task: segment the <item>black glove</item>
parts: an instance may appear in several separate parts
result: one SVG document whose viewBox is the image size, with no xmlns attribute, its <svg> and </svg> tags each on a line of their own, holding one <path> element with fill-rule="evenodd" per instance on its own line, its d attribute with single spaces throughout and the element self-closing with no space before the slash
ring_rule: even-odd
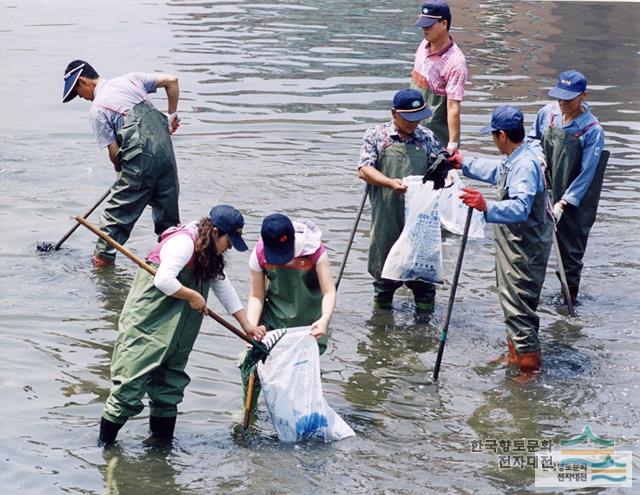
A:
<svg viewBox="0 0 640 495">
<path fill-rule="evenodd" d="M 445 182 L 449 172 L 454 166 L 452 162 L 450 162 L 451 154 L 444 150 L 436 154 L 432 154 L 429 158 L 431 163 L 423 177 L 422 182 L 430 181 L 434 181 L 434 190 L 440 189 L 445 187 Z"/>
</svg>

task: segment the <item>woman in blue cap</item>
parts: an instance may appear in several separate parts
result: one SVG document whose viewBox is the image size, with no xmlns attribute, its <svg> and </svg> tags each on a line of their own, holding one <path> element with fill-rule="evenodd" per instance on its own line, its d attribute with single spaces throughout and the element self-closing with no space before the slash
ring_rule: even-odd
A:
<svg viewBox="0 0 640 495">
<path fill-rule="evenodd" d="M 558 101 L 549 104 L 540 110 L 530 133 L 531 137 L 540 139 L 546 159 L 557 226 L 557 238 L 572 302 L 576 304 L 583 265 L 583 259 L 591 227 L 595 221 L 608 154 L 604 152 L 604 131 L 585 100 L 587 96 L 587 78 L 577 70 L 568 70 L 559 75 L 557 85 L 547 93 Z"/>
<path fill-rule="evenodd" d="M 269 330 L 306 326 L 311 326 L 310 332 L 318 341 L 320 355 L 326 350 L 328 327 L 336 303 L 336 290 L 327 254 L 322 241 L 322 232 L 312 221 L 299 222 L 291 221 L 286 215 L 275 213 L 264 218 L 261 230 L 261 236 L 250 257 L 251 286 L 247 309 L 248 320 L 255 325 L 262 324 Z M 254 367 L 241 366 L 246 404 L 246 385 Z M 255 385 L 252 406 L 256 403 L 259 387 Z"/>
<path fill-rule="evenodd" d="M 169 440 L 173 437 L 177 413 L 177 405 L 182 401 L 185 388 L 190 381 L 185 368 L 206 311 L 206 298 L 210 287 L 226 310 L 234 316 L 249 337 L 260 340 L 266 329 L 250 323 L 239 297 L 224 273 L 225 262 L 223 254 L 232 247 L 239 251 L 247 251 L 247 246 L 241 236 L 244 220 L 240 212 L 230 205 L 219 205 L 212 208 L 209 216 L 197 222 L 170 228 L 163 233 L 159 242 L 147 257 L 148 262 L 158 268 L 153 279 L 144 269 L 139 269 L 124 305 L 119 321 L 119 331 L 112 356 L 111 371 L 113 386 L 102 413 L 99 440 L 100 445 L 107 445 L 115 441 L 116 435 L 127 419 L 140 413 L 143 408 L 142 399 L 146 392 L 149 397 L 151 435 L 154 439 Z"/>
</svg>

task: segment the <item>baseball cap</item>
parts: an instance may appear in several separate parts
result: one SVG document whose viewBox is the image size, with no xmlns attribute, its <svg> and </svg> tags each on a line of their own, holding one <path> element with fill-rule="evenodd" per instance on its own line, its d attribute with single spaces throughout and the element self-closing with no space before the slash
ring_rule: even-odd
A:
<svg viewBox="0 0 640 495">
<path fill-rule="evenodd" d="M 428 1 L 423 3 L 420 14 L 415 22 L 415 26 L 422 27 L 429 27 L 439 21 L 445 19 L 451 22 L 451 15 L 449 6 L 446 2 L 437 0 L 433 1 Z"/>
<path fill-rule="evenodd" d="M 496 108 L 492 115 L 491 124 L 480 129 L 480 134 L 488 134 L 494 131 L 504 131 L 517 129 L 523 126 L 524 117 L 521 111 L 516 107 L 508 105 L 503 105 Z"/>
<path fill-rule="evenodd" d="M 295 232 L 294 227 L 290 219 L 283 214 L 275 213 L 264 218 L 261 230 L 261 235 L 264 245 L 265 257 L 268 263 L 276 265 L 286 264 L 293 259 L 295 247 Z"/>
<path fill-rule="evenodd" d="M 63 103 L 70 101 L 78 95 L 75 89 L 76 84 L 80 76 L 84 76 L 93 79 L 99 77 L 98 73 L 95 70 L 88 62 L 79 59 L 73 61 L 68 64 L 65 70 L 63 96 Z"/>
<path fill-rule="evenodd" d="M 565 100 L 570 100 L 576 97 L 585 91 L 587 87 L 587 80 L 585 76 L 576 70 L 568 70 L 561 73 L 558 78 L 558 81 L 555 87 L 548 91 L 548 95 L 554 98 Z"/>
<path fill-rule="evenodd" d="M 414 89 L 402 89 L 396 93 L 393 99 L 393 107 L 400 116 L 405 120 L 413 122 L 422 120 L 431 116 L 432 112 L 427 107 L 422 93 Z"/>
<path fill-rule="evenodd" d="M 244 219 L 241 213 L 236 209 L 229 205 L 224 204 L 215 206 L 211 209 L 209 217 L 212 224 L 220 231 L 221 235 L 228 235 L 233 248 L 241 252 L 247 251 L 248 247 L 242 237 L 242 231 L 244 224 Z"/>
</svg>

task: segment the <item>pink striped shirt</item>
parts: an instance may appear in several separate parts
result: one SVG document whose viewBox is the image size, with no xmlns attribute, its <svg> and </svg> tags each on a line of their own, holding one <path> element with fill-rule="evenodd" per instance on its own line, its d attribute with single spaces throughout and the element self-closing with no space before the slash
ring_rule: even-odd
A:
<svg viewBox="0 0 640 495">
<path fill-rule="evenodd" d="M 450 43 L 442 49 L 436 52 L 430 52 L 430 44 L 424 39 L 416 51 L 412 77 L 413 81 L 422 88 L 428 88 L 437 95 L 445 96 L 450 100 L 463 101 L 464 87 L 467 77 L 467 68 L 465 58 L 456 43 L 450 37 Z"/>
</svg>

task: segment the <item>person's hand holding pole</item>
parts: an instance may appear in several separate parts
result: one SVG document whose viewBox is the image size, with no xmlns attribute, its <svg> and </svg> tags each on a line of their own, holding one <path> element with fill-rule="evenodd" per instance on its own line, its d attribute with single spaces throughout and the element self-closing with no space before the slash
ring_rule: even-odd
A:
<svg viewBox="0 0 640 495">
<path fill-rule="evenodd" d="M 481 192 L 474 188 L 468 187 L 464 187 L 461 189 L 463 192 L 460 196 L 460 198 L 464 204 L 477 210 L 483 212 L 487 211 L 487 205 L 485 200 Z"/>
</svg>

